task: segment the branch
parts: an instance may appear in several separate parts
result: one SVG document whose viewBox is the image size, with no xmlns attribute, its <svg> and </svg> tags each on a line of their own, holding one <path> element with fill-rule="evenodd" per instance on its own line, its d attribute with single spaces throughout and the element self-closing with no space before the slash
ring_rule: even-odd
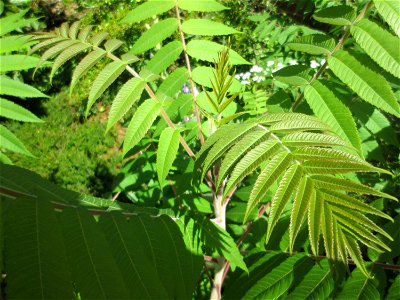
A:
<svg viewBox="0 0 400 300">
<path fill-rule="evenodd" d="M 197 104 L 197 98 L 195 85 L 192 77 L 192 73 L 191 66 L 189 58 L 187 54 L 187 49 L 184 35 L 183 33 L 181 21 L 179 9 L 178 5 L 176 3 L 175 8 L 176 14 L 178 22 L 178 28 L 181 41 L 183 47 L 183 51 L 189 76 L 189 79 L 191 87 L 191 92 L 193 97 L 194 103 L 194 110 L 196 117 L 198 130 L 199 132 L 199 138 L 202 146 L 204 143 L 204 137 L 202 132 L 201 121 L 199 110 Z"/>
<path fill-rule="evenodd" d="M 327 56 L 331 56 L 342 47 L 347 38 L 349 37 L 350 33 L 350 27 L 356 23 L 361 19 L 363 18 L 365 14 L 372 4 L 370 0 L 364 7 L 356 18 L 352 23 L 346 30 L 345 32 L 335 47 Z M 325 62 L 314 75 L 310 81 L 309 84 L 313 82 L 318 79 L 325 70 L 328 65 L 328 64 L 327 60 Z M 304 90 L 297 98 L 290 110 L 291 111 L 292 111 L 296 110 L 304 98 Z"/>
</svg>

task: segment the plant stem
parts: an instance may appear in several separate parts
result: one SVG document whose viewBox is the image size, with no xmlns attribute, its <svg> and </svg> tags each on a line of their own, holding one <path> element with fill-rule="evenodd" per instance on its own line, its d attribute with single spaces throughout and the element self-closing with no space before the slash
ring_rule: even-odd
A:
<svg viewBox="0 0 400 300">
<path fill-rule="evenodd" d="M 342 47 L 344 43 L 349 36 L 350 34 L 350 30 L 351 26 L 358 22 L 359 20 L 363 18 L 365 14 L 372 4 L 370 0 L 364 7 L 356 18 L 352 23 L 346 30 L 345 32 L 339 41 L 331 52 L 327 54 L 327 57 L 331 56 Z M 325 70 L 328 65 L 328 64 L 327 60 L 325 62 L 314 75 L 308 84 L 313 84 L 311 83 L 318 79 Z M 291 111 L 292 111 L 296 110 L 304 98 L 304 90 L 297 98 L 290 110 Z"/>
<path fill-rule="evenodd" d="M 183 51 L 189 76 L 189 79 L 191 87 L 191 92 L 193 97 L 194 105 L 194 110 L 196 117 L 197 125 L 199 133 L 199 139 L 202 146 L 204 143 L 204 137 L 202 131 L 201 120 L 199 110 L 197 104 L 197 98 L 195 85 L 192 77 L 192 73 L 190 61 L 187 53 L 187 49 L 184 34 L 182 28 L 182 27 L 179 8 L 176 2 L 175 9 L 178 22 L 178 28 L 181 41 L 183 47 Z"/>
</svg>

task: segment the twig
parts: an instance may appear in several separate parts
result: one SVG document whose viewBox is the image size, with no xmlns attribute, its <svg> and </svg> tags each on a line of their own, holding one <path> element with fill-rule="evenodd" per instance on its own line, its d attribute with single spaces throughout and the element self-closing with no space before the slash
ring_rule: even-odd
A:
<svg viewBox="0 0 400 300">
<path fill-rule="evenodd" d="M 356 18 L 352 23 L 346 30 L 345 32 L 335 47 L 331 52 L 327 54 L 328 57 L 333 55 L 335 52 L 341 48 L 348 37 L 349 37 L 350 33 L 350 27 L 356 23 L 361 19 L 362 19 L 369 8 L 372 4 L 370 0 L 364 7 Z M 319 77 L 325 70 L 328 65 L 328 64 L 327 60 L 325 62 L 314 75 L 308 84 L 310 84 L 319 78 Z M 291 111 L 292 111 L 296 110 L 302 101 L 304 97 L 304 90 L 297 98 L 290 110 Z"/>
<path fill-rule="evenodd" d="M 199 139 L 202 146 L 204 143 L 204 137 L 202 132 L 201 121 L 199 110 L 197 104 L 197 98 L 195 85 L 193 80 L 191 66 L 189 58 L 187 53 L 187 49 L 184 35 L 183 33 L 181 21 L 179 9 L 179 8 L 176 2 L 175 9 L 175 10 L 178 22 L 178 29 L 181 41 L 183 47 L 183 51 L 185 59 L 189 77 L 189 79 L 191 87 L 191 92 L 193 97 L 194 105 L 194 110 L 196 117 L 197 125 L 199 133 Z"/>
</svg>

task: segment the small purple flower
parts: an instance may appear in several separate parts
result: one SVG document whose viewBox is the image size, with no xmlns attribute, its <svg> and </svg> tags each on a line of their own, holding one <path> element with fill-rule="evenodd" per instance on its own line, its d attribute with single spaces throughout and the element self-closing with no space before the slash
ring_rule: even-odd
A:
<svg viewBox="0 0 400 300">
<path fill-rule="evenodd" d="M 191 93 L 190 92 L 190 90 L 189 87 L 185 84 L 187 83 L 185 83 L 182 88 L 182 93 L 187 94 Z"/>
</svg>

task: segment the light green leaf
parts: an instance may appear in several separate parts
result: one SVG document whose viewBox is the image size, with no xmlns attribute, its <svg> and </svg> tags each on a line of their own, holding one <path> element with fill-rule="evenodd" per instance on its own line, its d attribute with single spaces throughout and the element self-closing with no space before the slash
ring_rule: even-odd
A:
<svg viewBox="0 0 400 300">
<path fill-rule="evenodd" d="M 86 111 L 86 115 L 88 115 L 90 109 L 94 103 L 103 93 L 122 73 L 125 70 L 126 64 L 120 61 L 116 61 L 108 64 L 99 74 L 96 78 L 92 86 L 90 91 Z"/>
<path fill-rule="evenodd" d="M 323 212 L 323 206 L 324 202 L 318 191 L 313 190 L 310 200 L 310 204 L 308 212 L 308 225 L 309 239 L 312 252 L 315 256 L 318 256 L 319 250 L 319 241 L 321 229 L 321 225 Z"/>
<path fill-rule="evenodd" d="M 180 135 L 179 131 L 169 127 L 164 129 L 160 136 L 157 152 L 157 158 L 156 165 L 158 178 L 162 187 L 164 181 L 168 174 L 170 170 L 178 152 Z"/>
<path fill-rule="evenodd" d="M 329 299 L 330 295 L 334 289 L 334 282 L 333 277 L 330 271 L 329 264 L 327 259 L 324 259 L 314 266 L 311 271 L 306 274 L 303 279 L 299 285 L 295 287 L 294 291 L 288 295 L 288 299 L 301 299 L 305 300 L 314 299 Z"/>
<path fill-rule="evenodd" d="M 75 56 L 76 56 L 80 53 L 91 48 L 91 45 L 83 44 L 84 43 L 80 43 L 72 46 L 63 51 L 56 59 L 53 64 L 50 76 L 50 81 L 51 81 L 56 71 L 66 62 Z"/>
<path fill-rule="evenodd" d="M 341 50 L 328 58 L 328 62 L 330 67 L 335 74 L 337 76 L 360 96 L 364 100 L 383 110 L 396 116 L 400 116 L 400 107 L 392 90 L 388 83 L 383 76 L 379 74 L 377 70 L 372 70 L 363 64 L 355 57 L 347 51 Z"/>
<path fill-rule="evenodd" d="M 43 48 L 46 48 L 60 42 L 68 40 L 67 38 L 58 36 L 54 36 L 56 37 L 50 37 L 38 43 L 29 50 L 28 55 L 30 55 L 34 53 Z"/>
<path fill-rule="evenodd" d="M 169 97 L 172 98 L 182 89 L 183 85 L 187 80 L 189 76 L 186 68 L 178 68 L 172 72 L 161 84 L 157 90 L 156 94 L 156 98 L 161 102 L 165 100 Z"/>
<path fill-rule="evenodd" d="M 8 33 L 17 29 L 22 28 L 28 25 L 37 20 L 38 19 L 34 18 L 24 19 L 23 17 L 28 10 L 26 9 L 27 10 L 23 10 L 18 13 L 14 14 L 10 14 L 3 18 L 0 18 L 0 36 L 2 36 Z"/>
<path fill-rule="evenodd" d="M 124 155 L 131 149 L 143 138 L 146 133 L 150 128 L 154 121 L 158 116 L 161 105 L 160 103 L 153 99 L 148 99 L 139 107 L 132 118 L 125 135 L 123 150 Z"/>
<path fill-rule="evenodd" d="M 107 38 L 109 34 L 105 32 L 100 32 L 96 34 L 90 39 L 90 44 L 94 45 L 92 46 L 97 46 L 97 47 Z"/>
<path fill-rule="evenodd" d="M 323 9 L 319 11 L 312 16 L 319 22 L 342 26 L 351 25 L 356 16 L 356 13 L 353 7 L 345 5 L 341 5 L 339 6 L 334 6 Z"/>
<path fill-rule="evenodd" d="M 303 175 L 303 171 L 301 166 L 297 164 L 294 164 L 288 168 L 283 175 L 281 180 L 280 180 L 278 188 L 273 197 L 271 201 L 271 207 L 268 220 L 268 227 L 266 237 L 266 243 L 268 243 L 270 237 L 272 232 L 280 217 L 284 209 L 287 204 L 291 199 L 292 195 L 297 188 L 300 182 Z"/>
<path fill-rule="evenodd" d="M 81 29 L 78 35 L 78 39 L 83 42 L 86 42 L 88 37 L 89 37 L 90 34 L 93 27 L 93 25 L 87 25 Z"/>
<path fill-rule="evenodd" d="M 119 121 L 132 106 L 140 97 L 142 93 L 146 83 L 142 79 L 136 78 L 132 78 L 125 83 L 120 89 L 113 102 L 109 113 L 107 125 L 106 132 Z"/>
<path fill-rule="evenodd" d="M 155 75 L 158 75 L 171 65 L 174 61 L 178 59 L 180 55 L 183 50 L 182 43 L 178 41 L 173 41 L 162 47 L 150 60 L 144 67 L 141 72 L 140 75 L 144 74 L 149 72 Z"/>
<path fill-rule="evenodd" d="M 226 47 L 218 43 L 213 42 L 204 40 L 191 40 L 187 45 L 187 53 L 192 57 L 197 59 L 206 61 L 211 62 L 215 62 L 218 58 L 218 53 L 222 51 Z M 233 50 L 229 50 L 229 61 L 231 65 L 235 65 L 250 64 L 250 62 L 246 61 L 243 57 Z"/>
<path fill-rule="evenodd" d="M 308 35 L 297 38 L 290 42 L 286 44 L 290 49 L 307 53 L 314 55 L 318 55 L 327 54 L 331 52 L 335 47 L 335 43 L 334 39 L 326 35 L 320 34 L 315 34 L 311 35 Z"/>
<path fill-rule="evenodd" d="M 123 45 L 123 42 L 117 39 L 110 39 L 105 42 L 104 47 L 106 50 L 106 51 L 111 53 L 112 52 L 119 48 L 119 47 Z"/>
<path fill-rule="evenodd" d="M 35 68 L 39 60 L 37 57 L 35 57 L 24 55 L 20 55 L 16 54 L 14 55 L 1 55 L 0 58 L 0 73 L 3 73 L 11 71 L 24 70 Z"/>
<path fill-rule="evenodd" d="M 256 208 L 258 204 L 265 195 L 274 182 L 278 179 L 281 174 L 286 171 L 290 164 L 292 160 L 292 156 L 284 150 L 271 158 L 271 159 L 261 172 L 253 186 L 248 202 L 245 216 L 244 221 L 245 223 L 252 211 Z"/>
<path fill-rule="evenodd" d="M 100 50 L 95 50 L 91 52 L 82 59 L 79 63 L 75 69 L 73 73 L 71 82 L 70 87 L 70 94 L 81 77 L 85 74 L 100 60 L 107 55 L 106 51 L 99 49 Z"/>
<path fill-rule="evenodd" d="M 315 146 L 328 147 L 337 146 L 350 147 L 348 143 L 338 137 L 320 133 L 302 132 L 291 133 L 286 135 L 282 138 L 282 142 L 289 147 L 298 147 Z"/>
<path fill-rule="evenodd" d="M 12 165 L 12 161 L 10 160 L 8 156 L 1 152 L 0 153 L 0 162 L 4 164 L 8 164 Z M 1 202 L 0 204 L 0 210 L 1 208 Z"/>
<path fill-rule="evenodd" d="M 225 25 L 220 23 L 205 19 L 192 19 L 185 21 L 182 25 L 182 29 L 184 33 L 194 35 L 204 35 L 208 36 L 225 35 L 235 34 L 240 32 L 231 27 Z"/>
<path fill-rule="evenodd" d="M 134 54 L 139 54 L 144 52 L 154 47 L 173 34 L 177 30 L 178 26 L 178 22 L 176 18 L 169 18 L 159 22 L 155 24 L 148 30 L 140 36 L 140 37 L 135 43 L 130 51 Z"/>
<path fill-rule="evenodd" d="M 309 180 L 307 176 L 304 176 L 301 181 L 297 190 L 293 204 L 292 211 L 290 216 L 289 239 L 289 250 L 292 254 L 296 237 L 300 230 L 304 219 L 306 215 L 309 208 L 310 199 L 311 199 L 314 187 L 312 180 Z"/>
<path fill-rule="evenodd" d="M 219 170 L 217 182 L 216 187 L 218 189 L 220 185 L 227 175 L 241 158 L 244 154 L 250 150 L 256 145 L 267 138 L 271 134 L 262 129 L 257 127 L 251 132 L 245 136 L 239 141 L 227 152 L 225 157 L 222 162 Z"/>
<path fill-rule="evenodd" d="M 69 273 L 65 250 L 60 227 L 52 204 L 48 201 L 40 201 L 30 198 L 19 198 L 10 202 L 10 206 L 6 216 L 5 239 L 5 256 L 7 268 L 6 269 L 8 278 L 6 291 L 8 297 L 16 299 L 74 299 L 74 291 L 71 278 Z"/>
<path fill-rule="evenodd" d="M 15 104 L 14 102 L 1 98 L 0 99 L 0 116 L 3 117 L 19 121 L 26 122 L 39 122 L 37 123 L 44 122 L 41 120 L 28 110 L 19 105 Z"/>
<path fill-rule="evenodd" d="M 400 79 L 400 39 L 389 32 L 377 24 L 366 19 L 363 19 L 351 27 L 350 31 L 356 41 L 373 60 L 384 69 L 388 71 Z"/>
<path fill-rule="evenodd" d="M 25 98 L 45 98 L 49 97 L 47 96 L 35 88 L 16 80 L 13 80 L 6 76 L 0 76 L 0 95 L 6 95 Z"/>
<path fill-rule="evenodd" d="M 241 159 L 234 168 L 228 181 L 225 190 L 225 195 L 238 184 L 244 178 L 255 170 L 267 159 L 271 157 L 276 154 L 280 147 L 279 143 L 275 140 L 267 140 L 259 144 L 251 150 L 245 155 Z"/>
<path fill-rule="evenodd" d="M 281 69 L 273 73 L 273 77 L 277 80 L 290 85 L 296 86 L 307 85 L 310 81 L 312 78 L 312 71 L 308 66 L 304 65 L 291 65 L 293 66 L 288 66 Z"/>
<path fill-rule="evenodd" d="M 81 22 L 79 21 L 75 21 L 70 27 L 69 31 L 68 35 L 69 33 L 69 38 L 74 39 L 76 39 L 78 31 L 79 31 L 80 24 Z"/>
<path fill-rule="evenodd" d="M 358 152 L 360 155 L 362 154 L 360 137 L 358 135 L 357 128 L 350 111 L 336 96 L 323 81 L 316 80 L 310 85 L 306 86 L 304 93 L 304 97 L 317 117 L 318 117 L 332 128 L 336 134 L 344 140 L 349 142 Z"/>
<path fill-rule="evenodd" d="M 11 151 L 32 157 L 34 156 L 26 149 L 26 148 L 20 140 L 11 132 L 5 127 L 2 125 L 0 125 L 0 147 Z"/>
<path fill-rule="evenodd" d="M 375 6 L 379 13 L 383 18 L 390 26 L 396 34 L 400 37 L 400 8 L 397 0 L 375 0 L 373 1 L 375 5 Z"/>
<path fill-rule="evenodd" d="M 37 64 L 35 71 L 41 66 L 48 60 L 59 54 L 61 52 L 71 47 L 76 44 L 81 43 L 77 40 L 67 40 L 59 43 L 53 46 L 44 52 L 40 58 L 40 59 Z"/>
<path fill-rule="evenodd" d="M 152 17 L 152 16 L 161 14 L 171 9 L 175 6 L 175 0 L 150 0 L 140 5 L 133 10 L 128 13 L 121 21 L 121 23 L 136 23 Z"/>
<path fill-rule="evenodd" d="M 229 8 L 213 0 L 179 0 L 178 3 L 179 8 L 185 10 L 191 11 L 206 12 L 214 12 L 229 9 Z"/>
<path fill-rule="evenodd" d="M 29 40 L 31 36 L 27 35 L 25 36 L 18 35 L 14 35 L 16 36 L 8 36 L 0 38 L 0 53 L 5 53 L 23 49 L 28 46 L 32 43 L 28 43 Z"/>
</svg>

